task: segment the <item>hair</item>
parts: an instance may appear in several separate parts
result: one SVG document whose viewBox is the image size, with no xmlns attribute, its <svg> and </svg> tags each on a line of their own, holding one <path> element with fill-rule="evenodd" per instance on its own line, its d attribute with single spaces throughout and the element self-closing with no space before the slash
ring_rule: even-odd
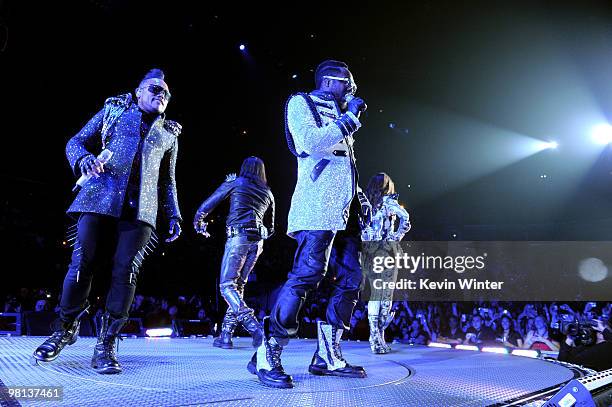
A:
<svg viewBox="0 0 612 407">
<path fill-rule="evenodd" d="M 372 177 L 368 183 L 365 193 L 372 206 L 374 212 L 381 205 L 383 196 L 386 195 L 395 193 L 395 188 L 394 184 L 389 175 L 383 172 L 380 172 Z"/>
<path fill-rule="evenodd" d="M 263 186 L 267 186 L 267 182 L 264 163 L 260 158 L 254 156 L 250 156 L 244 160 L 241 166 L 240 172 L 240 176 L 248 179 L 258 184 Z"/>
<path fill-rule="evenodd" d="M 165 76 L 165 75 L 164 71 L 158 68 L 153 68 L 148 71 L 140 82 L 141 86 L 144 81 L 145 81 L 149 79 L 157 79 L 164 80 Z"/>
<path fill-rule="evenodd" d="M 508 320 L 510 323 L 509 330 L 510 332 L 515 331 L 515 326 L 513 318 L 508 315 L 502 315 L 500 319 L 499 320 L 499 324 L 498 329 L 497 327 L 498 332 L 503 333 L 504 329 L 502 323 L 503 319 L 508 319 Z"/>
<path fill-rule="evenodd" d="M 333 60 L 329 59 L 324 61 L 317 66 L 315 73 L 315 85 L 317 89 L 319 89 L 323 80 L 323 76 L 327 75 L 336 76 L 341 75 L 348 69 L 348 65 L 341 61 Z"/>
<path fill-rule="evenodd" d="M 537 330 L 538 329 L 535 323 L 535 321 L 539 318 L 541 318 L 543 320 L 546 331 L 548 332 L 549 328 L 549 322 L 546 316 L 542 314 L 538 314 L 533 318 L 534 320 L 534 330 Z"/>
</svg>

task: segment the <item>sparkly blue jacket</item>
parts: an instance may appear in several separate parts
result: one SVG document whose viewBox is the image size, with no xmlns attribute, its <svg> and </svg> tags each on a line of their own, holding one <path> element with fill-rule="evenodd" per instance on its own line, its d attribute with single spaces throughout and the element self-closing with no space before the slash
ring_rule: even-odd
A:
<svg viewBox="0 0 612 407">
<path fill-rule="evenodd" d="M 142 113 L 130 94 L 107 99 L 104 106 L 66 145 L 66 156 L 76 176 L 81 176 L 79 164 L 84 157 L 92 154 L 96 156 L 104 149 L 110 150 L 113 154 L 109 162 L 104 165 L 104 171 L 99 178 L 93 177 L 82 187 L 67 212 L 72 213 L 95 213 L 117 217 L 121 216 L 132 165 L 141 140 L 140 131 Z M 139 200 L 137 208 L 137 219 L 155 227 L 159 205 L 167 217 L 182 220 L 179 209 L 175 176 L 175 170 L 178 148 L 178 136 L 182 128 L 178 123 L 167 120 L 162 114 L 152 124 L 142 143 L 141 152 L 141 166 Z"/>
</svg>

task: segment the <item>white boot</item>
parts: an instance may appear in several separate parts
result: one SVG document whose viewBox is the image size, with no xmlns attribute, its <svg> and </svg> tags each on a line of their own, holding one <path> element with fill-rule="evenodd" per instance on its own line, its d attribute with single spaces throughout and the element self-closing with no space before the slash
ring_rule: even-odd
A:
<svg viewBox="0 0 612 407">
<path fill-rule="evenodd" d="M 309 368 L 309 372 L 316 375 L 333 375 L 337 376 L 362 378 L 366 377 L 366 373 L 362 366 L 352 366 L 343 358 L 340 346 L 340 342 L 343 330 L 328 324 L 322 321 L 317 321 L 317 328 L 318 336 L 317 349 L 314 354 Z"/>
</svg>

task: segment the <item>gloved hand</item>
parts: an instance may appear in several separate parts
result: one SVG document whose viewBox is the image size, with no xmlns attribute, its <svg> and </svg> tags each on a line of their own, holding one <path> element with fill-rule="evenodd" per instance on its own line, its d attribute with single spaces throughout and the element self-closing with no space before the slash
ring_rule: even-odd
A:
<svg viewBox="0 0 612 407">
<path fill-rule="evenodd" d="M 372 218 L 372 207 L 366 195 L 362 191 L 358 191 L 357 196 L 359 200 L 361 209 L 361 216 L 360 220 L 362 225 L 361 224 L 362 229 L 365 227 L 370 225 Z"/>
<path fill-rule="evenodd" d="M 90 154 L 85 156 L 80 160 L 79 165 L 82 175 L 92 175 L 99 178 L 99 173 L 104 172 L 103 165 L 93 154 Z"/>
<path fill-rule="evenodd" d="M 205 237 L 207 238 L 211 236 L 207 231 L 207 229 L 208 223 L 205 221 L 206 213 L 197 212 L 194 218 L 193 225 L 196 232 L 196 233 L 201 234 Z"/>
<path fill-rule="evenodd" d="M 268 227 L 270 228 L 266 228 L 267 232 L 265 239 L 269 239 L 275 232 L 275 229 L 272 227 Z"/>
<path fill-rule="evenodd" d="M 361 208 L 362 222 L 366 225 L 370 225 L 372 218 L 372 208 L 369 202 L 365 202 L 367 203 L 362 203 Z"/>
<path fill-rule="evenodd" d="M 364 100 L 358 97 L 353 97 L 348 103 L 347 109 L 351 112 L 356 116 L 359 116 L 359 113 L 364 111 L 368 108 Z"/>
<path fill-rule="evenodd" d="M 180 235 L 182 231 L 182 229 L 180 225 L 180 220 L 176 218 L 172 218 L 171 220 L 170 218 L 169 232 L 170 236 L 164 242 L 169 243 L 175 241 Z"/>
</svg>

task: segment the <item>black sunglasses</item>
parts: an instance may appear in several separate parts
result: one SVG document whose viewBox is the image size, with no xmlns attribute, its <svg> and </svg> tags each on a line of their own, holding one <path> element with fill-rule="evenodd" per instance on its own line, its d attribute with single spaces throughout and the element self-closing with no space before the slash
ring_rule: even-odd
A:
<svg viewBox="0 0 612 407">
<path fill-rule="evenodd" d="M 157 96 L 158 95 L 163 94 L 164 98 L 168 101 L 171 97 L 171 93 L 167 90 L 161 86 L 152 84 L 150 84 L 147 88 L 148 91 Z"/>
</svg>

